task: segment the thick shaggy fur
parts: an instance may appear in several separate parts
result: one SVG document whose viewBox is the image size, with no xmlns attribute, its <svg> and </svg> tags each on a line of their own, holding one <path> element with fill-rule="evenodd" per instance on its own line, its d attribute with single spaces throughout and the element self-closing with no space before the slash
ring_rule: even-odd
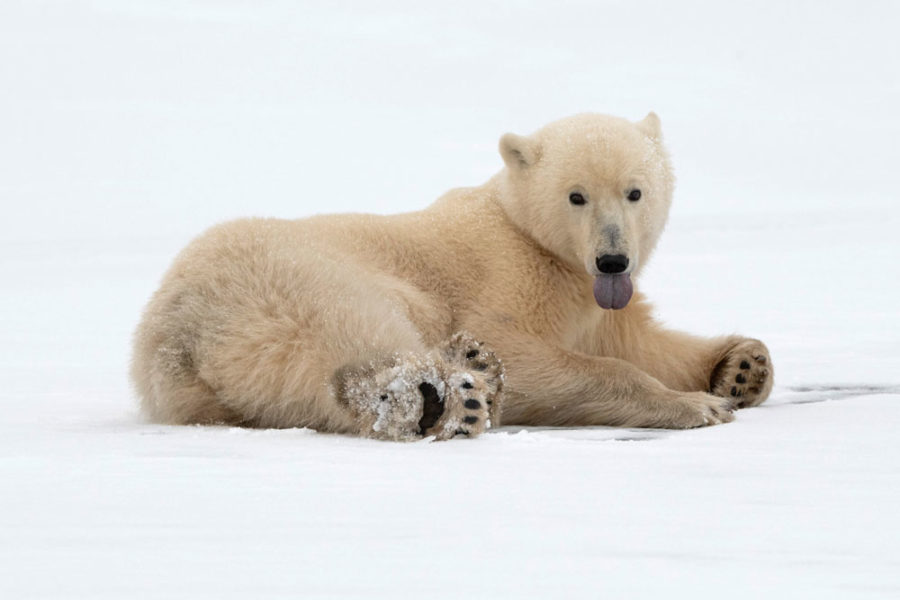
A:
<svg viewBox="0 0 900 600">
<path fill-rule="evenodd" d="M 735 336 L 706 339 L 664 329 L 652 319 L 650 306 L 638 291 L 624 310 L 602 310 L 591 295 L 597 257 L 610 252 L 628 255 L 633 278 L 649 258 L 666 223 L 674 184 L 657 117 L 651 114 L 638 123 L 591 113 L 561 120 L 528 137 L 506 134 L 499 147 L 507 167 L 481 187 L 452 190 L 424 211 L 392 216 L 357 214 L 313 217 L 299 220 L 247 219 L 216 226 L 191 243 L 178 257 L 151 300 L 136 334 L 132 374 L 147 416 L 165 423 L 226 423 L 265 427 L 306 427 L 393 439 L 477 433 L 501 418 L 508 424 L 549 425 L 610 425 L 681 428 L 731 421 L 733 407 L 764 402 L 772 385 L 771 361 L 761 341 Z M 574 190 L 587 200 L 581 207 L 568 202 Z M 626 199 L 634 188 L 642 190 L 639 202 Z M 461 407 L 466 403 L 480 408 L 468 415 Z"/>
</svg>

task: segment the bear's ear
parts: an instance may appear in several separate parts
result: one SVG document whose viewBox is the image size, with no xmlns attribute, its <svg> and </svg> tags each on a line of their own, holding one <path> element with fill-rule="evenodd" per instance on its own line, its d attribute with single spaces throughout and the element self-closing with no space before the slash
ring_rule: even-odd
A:
<svg viewBox="0 0 900 600">
<path fill-rule="evenodd" d="M 526 168 L 535 164 L 540 157 L 540 148 L 538 144 L 529 138 L 510 133 L 507 133 L 500 138 L 499 149 L 505 163 L 511 169 L 519 169 Z"/>
<path fill-rule="evenodd" d="M 659 117 L 653 112 L 649 112 L 645 118 L 637 123 L 638 128 L 653 139 L 659 139 L 661 135 L 661 123 Z"/>
</svg>

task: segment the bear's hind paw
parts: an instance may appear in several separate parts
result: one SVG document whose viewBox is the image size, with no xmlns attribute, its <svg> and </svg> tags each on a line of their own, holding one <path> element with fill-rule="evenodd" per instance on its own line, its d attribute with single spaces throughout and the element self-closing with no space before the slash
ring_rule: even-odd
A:
<svg viewBox="0 0 900 600">
<path fill-rule="evenodd" d="M 343 395 L 359 422 L 359 433 L 364 436 L 387 440 L 406 441 L 430 437 L 440 441 L 460 435 L 475 437 L 496 423 L 495 410 L 499 410 L 497 383 L 487 379 L 482 371 L 470 371 L 448 363 L 442 358 L 430 353 L 422 356 L 413 355 L 401 358 L 399 364 L 374 372 L 366 370 L 350 375 L 344 380 Z"/>
</svg>

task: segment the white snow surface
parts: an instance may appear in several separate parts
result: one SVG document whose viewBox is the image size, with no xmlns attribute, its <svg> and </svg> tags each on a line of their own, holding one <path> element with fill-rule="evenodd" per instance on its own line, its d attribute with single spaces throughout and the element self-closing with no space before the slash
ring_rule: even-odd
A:
<svg viewBox="0 0 900 600">
<path fill-rule="evenodd" d="M 900 257 L 898 4 L 890 2 L 415 2 L 5 1 L 0 6 L 0 334 L 0 598 L 570 598 L 900 598 Z M 141 421 L 127 377 L 129 339 L 144 304 L 177 250 L 208 225 L 241 215 L 299 216 L 342 211 L 398 212 L 423 207 L 450 187 L 480 184 L 501 166 L 495 142 L 506 130 L 525 134 L 551 120 L 588 109 L 639 119 L 650 110 L 658 111 L 680 180 L 670 226 L 640 284 L 668 325 L 702 334 L 739 332 L 766 340 L 772 351 L 778 381 L 768 404 L 739 412 L 734 423 L 691 431 L 499 428 L 475 440 L 397 444 L 308 431 L 159 426 Z"/>
</svg>

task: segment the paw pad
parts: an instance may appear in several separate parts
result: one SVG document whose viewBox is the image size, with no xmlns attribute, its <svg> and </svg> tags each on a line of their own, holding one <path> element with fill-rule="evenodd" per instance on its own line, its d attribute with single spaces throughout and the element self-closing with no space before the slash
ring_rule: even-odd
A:
<svg viewBox="0 0 900 600">
<path fill-rule="evenodd" d="M 484 419 L 486 427 L 490 421 L 499 422 L 504 372 L 501 362 L 489 348 L 469 334 L 462 331 L 453 335 L 443 346 L 442 351 L 445 359 L 451 364 L 457 365 L 470 373 L 477 385 L 472 386 L 471 382 L 462 384 L 463 389 L 467 390 L 466 399 L 473 397 L 471 391 L 484 385 L 484 394 L 480 401 L 482 408 L 469 410 L 481 410 L 487 406 L 488 418 Z"/>
<path fill-rule="evenodd" d="M 444 412 L 444 405 L 443 401 L 438 394 L 436 388 L 428 382 L 422 382 L 418 387 L 423 399 L 423 414 L 418 424 L 419 432 L 421 435 L 428 429 L 434 426 Z"/>
<path fill-rule="evenodd" d="M 481 374 L 466 370 L 457 370 L 446 375 L 447 391 L 444 401 L 444 411 L 437 421 L 423 430 L 423 435 L 433 435 L 438 439 L 447 439 L 459 435 L 474 436 L 491 427 L 490 405 L 494 396 L 489 385 Z"/>
<path fill-rule="evenodd" d="M 723 397 L 732 397 L 736 408 L 755 406 L 762 403 L 767 397 L 772 385 L 770 360 L 764 345 L 757 340 L 745 339 L 734 346 L 713 370 L 710 380 L 710 393 Z"/>
</svg>

